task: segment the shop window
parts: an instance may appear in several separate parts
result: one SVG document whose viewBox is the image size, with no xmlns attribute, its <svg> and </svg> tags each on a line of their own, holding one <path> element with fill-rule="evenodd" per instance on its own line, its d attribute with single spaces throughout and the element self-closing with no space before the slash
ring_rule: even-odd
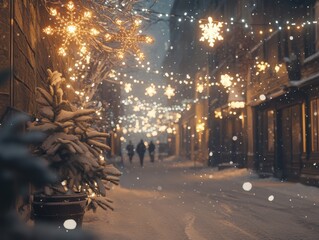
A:
<svg viewBox="0 0 319 240">
<path fill-rule="evenodd" d="M 319 128 L 319 120 L 318 116 L 319 110 L 319 99 L 317 98 L 318 99 L 313 99 L 311 102 L 311 140 L 312 152 L 319 152 L 319 148 L 318 144 L 319 140 L 318 130 Z"/>
</svg>

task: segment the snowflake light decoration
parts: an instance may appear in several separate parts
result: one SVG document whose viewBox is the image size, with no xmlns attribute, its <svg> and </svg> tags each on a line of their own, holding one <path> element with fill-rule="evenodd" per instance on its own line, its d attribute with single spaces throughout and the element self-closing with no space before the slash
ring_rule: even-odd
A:
<svg viewBox="0 0 319 240">
<path fill-rule="evenodd" d="M 151 97 L 155 95 L 157 93 L 156 88 L 154 84 L 151 84 L 151 86 L 147 88 L 146 89 L 145 95 L 147 95 Z"/>
<path fill-rule="evenodd" d="M 203 93 L 204 89 L 204 85 L 202 83 L 198 83 L 196 87 L 196 91 L 200 93 Z"/>
<path fill-rule="evenodd" d="M 118 25 L 119 30 L 118 32 L 113 34 L 109 33 L 108 32 L 105 36 L 105 40 L 108 41 L 116 42 L 120 44 L 120 48 L 118 50 L 118 55 L 117 53 L 119 59 L 123 59 L 125 55 L 126 52 L 131 53 L 129 54 L 136 55 L 140 60 L 144 60 L 144 55 L 142 51 L 140 50 L 139 45 L 141 43 L 145 43 L 150 44 L 154 42 L 154 40 L 151 36 L 143 35 L 139 34 L 140 31 L 139 28 L 141 24 L 141 20 L 137 19 L 136 19 L 133 24 L 132 24 L 128 27 L 124 26 L 126 25 L 123 21 L 119 20 L 116 21 L 117 27 Z"/>
<path fill-rule="evenodd" d="M 124 86 L 124 89 L 126 93 L 128 93 L 132 91 L 132 84 L 128 83 L 127 82 Z"/>
<path fill-rule="evenodd" d="M 175 89 L 173 88 L 169 85 L 168 85 L 165 90 L 164 96 L 165 95 L 169 98 L 167 99 L 171 99 L 171 97 L 175 96 Z"/>
<path fill-rule="evenodd" d="M 270 64 L 266 62 L 262 61 L 260 62 L 256 62 L 256 65 L 255 66 L 257 69 L 256 75 L 258 75 L 263 72 L 263 74 L 266 70 L 266 69 L 270 67 Z"/>
<path fill-rule="evenodd" d="M 150 118 L 155 118 L 156 116 L 156 111 L 157 110 L 153 109 L 147 113 L 147 116 Z"/>
<path fill-rule="evenodd" d="M 48 26 L 42 30 L 48 35 L 58 35 L 62 41 L 62 45 L 59 47 L 58 52 L 59 55 L 66 56 L 68 48 L 72 42 L 79 47 L 79 52 L 85 55 L 88 51 L 86 44 L 85 38 L 98 36 L 100 33 L 91 23 L 92 14 L 90 11 L 86 11 L 82 14 L 77 12 L 75 4 L 70 0 L 66 5 L 66 14 L 62 15 L 54 8 L 49 8 L 49 14 L 56 20 L 52 26 Z"/>
<path fill-rule="evenodd" d="M 216 40 L 220 41 L 223 40 L 223 36 L 221 36 L 221 28 L 223 25 L 223 23 L 219 22 L 217 22 L 217 23 L 213 21 L 212 17 L 209 17 L 208 19 L 208 23 L 206 24 L 202 24 L 200 26 L 200 27 L 202 31 L 202 36 L 200 39 L 200 41 L 208 41 L 210 47 L 214 47 Z M 201 20 L 200 22 L 201 23 Z"/>
<path fill-rule="evenodd" d="M 221 79 L 220 81 L 222 85 L 226 88 L 228 88 L 232 85 L 233 77 L 232 77 L 227 74 L 223 74 L 225 75 L 221 75 Z"/>
</svg>

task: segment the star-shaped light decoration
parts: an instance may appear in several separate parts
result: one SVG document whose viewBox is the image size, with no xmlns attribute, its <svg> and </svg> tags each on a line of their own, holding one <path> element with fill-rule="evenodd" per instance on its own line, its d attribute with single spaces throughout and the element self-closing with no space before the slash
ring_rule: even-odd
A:
<svg viewBox="0 0 319 240">
<path fill-rule="evenodd" d="M 233 77 L 232 77 L 227 74 L 223 74 L 225 75 L 221 75 L 221 79 L 220 81 L 222 85 L 226 88 L 229 88 L 232 84 Z"/>
<path fill-rule="evenodd" d="M 280 70 L 282 66 L 282 64 L 277 64 L 274 69 L 277 74 Z"/>
<path fill-rule="evenodd" d="M 202 93 L 204 90 L 204 85 L 202 83 L 198 83 L 196 89 L 197 92 Z"/>
<path fill-rule="evenodd" d="M 132 91 L 132 84 L 128 83 L 125 83 L 124 88 L 125 92 L 128 93 Z"/>
<path fill-rule="evenodd" d="M 223 23 L 221 22 L 217 22 L 213 21 L 212 17 L 209 17 L 208 19 L 208 23 L 206 24 L 200 24 L 200 27 L 202 31 L 202 37 L 201 35 L 200 41 L 208 41 L 210 47 L 214 47 L 216 40 L 220 41 L 223 40 L 223 36 L 221 36 L 221 29 L 223 25 Z M 202 22 L 201 20 L 200 23 Z"/>
<path fill-rule="evenodd" d="M 255 66 L 257 69 L 256 75 L 258 75 L 263 72 L 264 73 L 266 69 L 270 67 L 270 64 L 266 62 L 262 61 L 260 62 L 256 62 L 256 65 Z"/>
<path fill-rule="evenodd" d="M 139 112 L 140 110 L 140 106 L 134 106 L 133 109 L 134 112 Z"/>
<path fill-rule="evenodd" d="M 151 86 L 147 88 L 146 89 L 145 95 L 147 95 L 151 97 L 155 95 L 157 93 L 156 88 L 154 84 L 151 84 Z"/>
<path fill-rule="evenodd" d="M 196 132 L 199 132 L 197 133 L 202 132 L 205 130 L 205 123 L 204 122 L 200 122 L 196 124 Z"/>
<path fill-rule="evenodd" d="M 140 60 L 144 60 L 144 55 L 142 51 L 140 50 L 139 45 L 141 43 L 145 43 L 150 44 L 154 42 L 154 40 L 152 37 L 145 35 L 139 34 L 140 30 L 139 28 L 141 24 L 141 20 L 137 19 L 129 26 L 122 21 L 117 19 L 116 23 L 119 30 L 118 32 L 113 34 L 109 33 L 108 32 L 105 36 L 105 40 L 108 41 L 116 42 L 120 44 L 120 48 L 117 50 L 117 54 L 119 59 L 123 59 L 125 55 L 127 52 L 133 55 L 136 55 Z"/>
<path fill-rule="evenodd" d="M 70 45 L 72 43 L 76 44 L 79 48 L 79 53 L 86 54 L 88 50 L 86 46 L 86 41 L 83 39 L 90 37 L 97 37 L 100 33 L 93 25 L 91 22 L 92 14 L 90 11 L 85 11 L 82 15 L 77 11 L 74 2 L 70 1 L 65 5 L 66 13 L 62 15 L 54 8 L 50 8 L 49 13 L 55 20 L 53 26 L 48 26 L 42 31 L 48 35 L 56 35 L 60 37 L 62 43 L 58 50 L 58 55 L 66 56 Z"/>
<path fill-rule="evenodd" d="M 175 96 L 175 89 L 173 88 L 169 85 L 168 85 L 165 90 L 165 93 L 164 94 L 169 98 L 167 99 L 171 99 L 171 97 Z"/>
<path fill-rule="evenodd" d="M 155 118 L 156 116 L 156 111 L 157 110 L 153 109 L 152 110 L 148 112 L 147 116 L 150 118 Z"/>
</svg>

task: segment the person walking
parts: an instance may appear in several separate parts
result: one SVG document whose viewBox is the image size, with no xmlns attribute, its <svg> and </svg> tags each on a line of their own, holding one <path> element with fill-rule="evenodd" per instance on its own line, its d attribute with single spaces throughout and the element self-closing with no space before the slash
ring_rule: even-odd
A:
<svg viewBox="0 0 319 240">
<path fill-rule="evenodd" d="M 132 164 L 132 160 L 134 155 L 134 146 L 131 141 L 130 139 L 128 146 L 127 144 L 126 148 L 130 163 Z"/>
<path fill-rule="evenodd" d="M 148 149 L 150 157 L 151 162 L 153 163 L 154 162 L 155 154 L 155 146 L 153 142 L 151 141 L 149 144 Z"/>
<path fill-rule="evenodd" d="M 142 139 L 141 140 L 137 146 L 136 151 L 138 153 L 140 160 L 140 164 L 142 168 L 143 166 L 144 158 L 145 150 L 146 152 L 146 147 Z"/>
</svg>

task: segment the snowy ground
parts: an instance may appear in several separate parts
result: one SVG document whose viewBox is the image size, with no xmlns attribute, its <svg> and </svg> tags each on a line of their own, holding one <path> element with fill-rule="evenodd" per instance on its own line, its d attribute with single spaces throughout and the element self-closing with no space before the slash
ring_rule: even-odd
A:
<svg viewBox="0 0 319 240">
<path fill-rule="evenodd" d="M 193 162 L 185 161 L 167 160 L 152 164 L 147 161 L 144 168 L 140 168 L 136 159 L 132 166 L 127 163 L 122 170 L 124 174 L 121 180 L 121 186 L 114 189 L 109 196 L 115 201 L 114 206 L 117 210 L 105 212 L 100 210 L 97 214 L 87 213 L 84 222 L 84 228 L 93 230 L 99 233 L 103 239 L 122 240 L 126 239 L 135 240 L 185 240 L 190 239 L 194 240 L 247 239 L 282 239 L 286 240 L 303 239 L 319 239 L 319 188 L 311 187 L 293 183 L 281 182 L 276 179 L 260 179 L 253 173 L 245 169 L 233 169 L 221 171 L 209 168 L 194 167 Z M 250 182 L 252 186 L 250 192 L 243 189 L 249 190 Z"/>
</svg>

